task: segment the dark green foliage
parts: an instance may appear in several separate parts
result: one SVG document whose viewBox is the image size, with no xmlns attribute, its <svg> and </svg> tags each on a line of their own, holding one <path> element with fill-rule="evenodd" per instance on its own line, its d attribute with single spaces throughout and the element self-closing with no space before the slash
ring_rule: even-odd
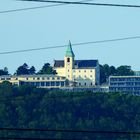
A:
<svg viewBox="0 0 140 140">
<path fill-rule="evenodd" d="M 0 69 L 0 76 L 4 75 L 8 75 L 9 73 L 8 72 L 8 68 L 6 66 L 4 69 Z"/>
<path fill-rule="evenodd" d="M 110 66 L 107 64 L 103 64 L 105 65 L 100 65 L 100 80 L 101 84 L 106 83 L 108 83 L 108 80 L 109 76 L 127 76 L 132 75 L 130 76 L 134 75 L 134 72 L 131 68 L 131 66 L 124 65 L 120 66 L 117 68 L 113 67 L 115 66 Z"/>
<path fill-rule="evenodd" d="M 39 74 L 56 74 L 56 72 L 57 71 L 53 70 L 52 65 L 51 67 L 49 63 L 45 63 L 42 68 L 38 73 Z"/>
<path fill-rule="evenodd" d="M 135 96 L 117 93 L 116 94 L 108 93 L 102 93 L 80 92 L 76 93 L 73 92 L 55 91 L 44 89 L 40 89 L 33 87 L 29 86 L 13 87 L 9 82 L 5 82 L 0 85 L 0 127 L 21 128 L 53 129 L 76 130 L 87 130 L 91 131 L 93 130 L 100 131 L 104 130 L 105 131 L 140 131 L 140 96 Z M 0 131 L 0 137 L 9 135 L 18 137 L 53 138 L 57 139 L 61 138 L 66 139 L 82 139 L 88 140 L 92 139 L 99 140 L 122 140 L 133 139 L 135 140 L 140 139 L 139 135 L 114 134 L 103 134 L 83 133 L 49 132 L 23 132 L 11 131 Z"/>
<path fill-rule="evenodd" d="M 24 75 L 35 74 L 35 70 L 36 71 L 34 66 L 33 65 L 30 69 L 29 67 L 25 62 L 23 65 L 18 67 L 15 74 L 18 75 Z"/>
<path fill-rule="evenodd" d="M 121 76 L 119 75 L 125 76 L 134 75 L 134 73 L 131 69 L 131 66 L 129 66 L 123 65 L 125 66 L 121 66 L 117 68 L 117 74 L 115 75 Z"/>
<path fill-rule="evenodd" d="M 35 68 L 33 65 L 29 70 L 30 75 L 31 74 L 35 74 L 36 69 Z"/>
</svg>

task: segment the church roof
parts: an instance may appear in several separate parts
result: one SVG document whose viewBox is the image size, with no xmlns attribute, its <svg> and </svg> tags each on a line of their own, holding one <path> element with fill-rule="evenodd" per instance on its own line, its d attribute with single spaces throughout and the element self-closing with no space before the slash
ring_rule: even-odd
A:
<svg viewBox="0 0 140 140">
<path fill-rule="evenodd" d="M 69 44 L 67 48 L 65 56 L 68 57 L 75 57 L 74 52 L 73 53 L 71 42 L 69 40 Z"/>
<path fill-rule="evenodd" d="M 75 68 L 80 68 L 78 69 L 87 68 L 92 68 L 97 66 L 98 64 L 98 60 L 75 60 L 74 62 Z M 54 67 L 64 67 L 64 60 L 55 60 L 54 65 Z"/>
<path fill-rule="evenodd" d="M 85 68 L 92 67 L 96 67 L 98 63 L 98 60 L 76 60 L 75 62 L 75 66 L 77 66 L 79 68 Z"/>
<path fill-rule="evenodd" d="M 54 63 L 54 67 L 64 67 L 64 60 L 55 60 Z"/>
</svg>

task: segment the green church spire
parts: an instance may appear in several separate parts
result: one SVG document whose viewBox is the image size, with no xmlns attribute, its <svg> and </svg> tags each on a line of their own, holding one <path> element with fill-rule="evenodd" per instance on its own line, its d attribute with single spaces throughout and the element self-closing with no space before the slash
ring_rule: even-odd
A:
<svg viewBox="0 0 140 140">
<path fill-rule="evenodd" d="M 75 57 L 74 53 L 73 52 L 71 42 L 69 40 L 69 44 L 67 48 L 65 56 L 68 57 Z"/>
</svg>

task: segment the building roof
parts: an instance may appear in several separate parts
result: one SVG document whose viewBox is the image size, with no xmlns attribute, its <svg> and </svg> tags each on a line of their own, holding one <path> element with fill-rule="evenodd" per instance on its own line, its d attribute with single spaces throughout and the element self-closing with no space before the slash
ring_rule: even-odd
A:
<svg viewBox="0 0 140 140">
<path fill-rule="evenodd" d="M 96 67 L 98 64 L 98 60 L 75 60 L 74 62 L 75 68 L 80 68 L 78 69 L 85 68 L 89 68 Z M 54 65 L 54 67 L 64 67 L 64 60 L 55 60 Z"/>
<path fill-rule="evenodd" d="M 79 68 L 85 68 L 96 67 L 98 63 L 98 60 L 76 60 L 75 62 L 75 66 L 77 66 Z"/>
<path fill-rule="evenodd" d="M 69 44 L 67 48 L 65 56 L 68 57 L 75 57 L 74 52 L 73 53 L 71 42 L 69 40 Z"/>
<path fill-rule="evenodd" d="M 54 60 L 54 67 L 64 67 L 64 60 Z"/>
</svg>

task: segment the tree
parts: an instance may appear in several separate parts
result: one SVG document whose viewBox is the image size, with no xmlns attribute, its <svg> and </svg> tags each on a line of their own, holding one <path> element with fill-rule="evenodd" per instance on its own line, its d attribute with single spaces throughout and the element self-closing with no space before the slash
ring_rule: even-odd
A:
<svg viewBox="0 0 140 140">
<path fill-rule="evenodd" d="M 52 65 L 51 67 L 49 63 L 45 63 L 42 68 L 38 73 L 39 74 L 56 74 L 56 72 L 57 71 L 53 70 Z"/>
<path fill-rule="evenodd" d="M 131 66 L 124 65 L 120 66 L 117 68 L 113 67 L 115 66 L 110 66 L 107 64 L 103 64 L 105 65 L 100 65 L 100 78 L 101 84 L 106 83 L 107 83 L 107 81 L 110 75 L 111 76 L 115 75 L 118 76 L 125 76 L 134 75 L 134 72 L 131 68 Z"/>
<path fill-rule="evenodd" d="M 117 68 L 117 76 L 125 76 L 134 75 L 134 71 L 131 70 L 131 66 L 123 65 Z"/>
<path fill-rule="evenodd" d="M 100 80 L 101 84 L 106 82 L 106 80 L 104 68 L 101 64 L 100 67 Z"/>
<path fill-rule="evenodd" d="M 0 97 L 3 93 L 5 96 L 12 94 L 12 84 L 11 83 L 7 81 L 2 81 L 4 82 L 0 83 Z"/>
<path fill-rule="evenodd" d="M 28 66 L 25 62 L 23 65 L 18 67 L 16 71 L 16 75 L 24 75 L 29 74 L 28 67 Z"/>
<path fill-rule="evenodd" d="M 30 66 L 32 67 L 30 69 L 29 67 L 25 62 L 23 65 L 18 67 L 15 74 L 18 75 L 24 75 L 35 74 L 35 70 L 36 71 L 34 66 Z"/>
<path fill-rule="evenodd" d="M 116 75 L 117 70 L 116 69 L 114 66 L 110 66 L 109 75 Z"/>
<path fill-rule="evenodd" d="M 0 76 L 3 75 L 8 75 L 9 73 L 8 72 L 8 68 L 6 67 L 3 68 L 5 69 L 0 69 Z"/>
<path fill-rule="evenodd" d="M 35 74 L 35 70 L 36 71 L 34 66 L 32 66 L 29 70 L 30 75 L 31 74 Z"/>
<path fill-rule="evenodd" d="M 103 64 L 105 65 L 100 65 L 100 79 L 101 83 L 106 83 L 108 78 L 110 74 L 110 68 L 108 64 Z"/>
</svg>

